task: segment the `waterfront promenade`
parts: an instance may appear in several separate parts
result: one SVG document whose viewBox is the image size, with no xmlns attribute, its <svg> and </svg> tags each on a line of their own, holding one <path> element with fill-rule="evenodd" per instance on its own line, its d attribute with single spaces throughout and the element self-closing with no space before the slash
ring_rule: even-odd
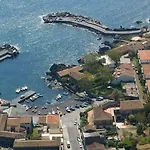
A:
<svg viewBox="0 0 150 150">
<path fill-rule="evenodd" d="M 122 28 L 122 27 L 118 29 L 110 29 L 107 27 L 101 24 L 100 22 L 93 19 L 89 19 L 89 18 L 83 16 L 75 15 L 65 12 L 66 13 L 61 13 L 49 14 L 43 17 L 44 23 L 62 23 L 69 24 L 75 26 L 80 27 L 91 30 L 92 31 L 96 33 L 101 33 L 107 35 L 123 35 L 138 34 L 142 33 L 142 29 L 138 28 L 134 28 L 128 29 Z"/>
</svg>

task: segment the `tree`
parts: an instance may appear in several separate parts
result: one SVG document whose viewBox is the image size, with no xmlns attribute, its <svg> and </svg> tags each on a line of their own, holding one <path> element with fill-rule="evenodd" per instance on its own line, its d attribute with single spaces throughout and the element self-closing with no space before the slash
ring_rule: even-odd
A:
<svg viewBox="0 0 150 150">
<path fill-rule="evenodd" d="M 142 135 L 143 133 L 143 125 L 142 124 L 138 124 L 137 127 L 137 133 L 138 135 Z"/>
<path fill-rule="evenodd" d="M 128 116 L 128 119 L 131 124 L 136 123 L 136 117 L 132 114 Z"/>
<path fill-rule="evenodd" d="M 107 52 L 107 55 L 116 63 L 118 63 L 120 60 L 121 55 L 122 55 L 120 51 L 115 50 L 111 50 Z"/>
<path fill-rule="evenodd" d="M 145 113 L 137 113 L 136 115 L 135 113 L 135 118 L 138 123 L 142 123 L 145 124 L 147 120 L 146 119 Z"/>
<path fill-rule="evenodd" d="M 112 92 L 112 96 L 113 100 L 118 101 L 119 101 L 120 96 L 120 92 L 116 89 Z"/>
</svg>

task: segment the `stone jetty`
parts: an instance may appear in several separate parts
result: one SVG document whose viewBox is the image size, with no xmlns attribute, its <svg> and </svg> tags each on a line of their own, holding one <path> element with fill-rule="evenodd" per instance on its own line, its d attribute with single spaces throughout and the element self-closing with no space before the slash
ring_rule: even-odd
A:
<svg viewBox="0 0 150 150">
<path fill-rule="evenodd" d="M 121 26 L 117 29 L 111 29 L 105 26 L 98 21 L 94 19 L 87 17 L 79 15 L 68 13 L 70 12 L 59 12 L 55 13 L 48 14 L 45 16 L 43 16 L 43 19 L 44 23 L 62 23 L 69 24 L 75 26 L 84 28 L 92 31 L 98 34 L 101 33 L 107 35 L 127 35 L 136 34 L 140 34 L 144 32 L 143 29 L 137 28 L 124 28 Z"/>
</svg>

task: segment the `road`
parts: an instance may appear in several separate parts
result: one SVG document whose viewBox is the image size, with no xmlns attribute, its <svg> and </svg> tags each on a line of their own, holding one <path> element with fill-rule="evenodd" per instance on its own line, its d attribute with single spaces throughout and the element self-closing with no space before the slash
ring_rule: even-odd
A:
<svg viewBox="0 0 150 150">
<path fill-rule="evenodd" d="M 79 131 L 78 128 L 78 124 L 80 124 L 80 112 L 84 112 L 87 108 L 88 110 L 88 107 L 83 108 L 77 109 L 77 110 L 67 114 L 63 116 L 62 117 L 61 119 L 63 131 L 64 133 L 64 144 L 65 150 L 84 150 L 83 146 L 83 144 L 81 149 L 79 146 L 79 142 L 77 141 L 77 137 L 81 137 L 80 129 Z M 96 105 L 102 104 L 107 102 L 107 100 L 102 100 L 104 101 L 95 101 L 94 104 L 98 104 Z M 71 148 L 67 149 L 66 142 L 68 140 L 69 140 L 71 145 Z M 77 125 L 74 125 L 74 122 L 77 121 Z M 66 133 L 67 132 L 69 133 Z"/>
<path fill-rule="evenodd" d="M 71 146 L 72 147 L 68 149 L 71 150 L 83 150 L 83 148 L 81 148 L 80 149 L 79 144 L 77 140 L 77 137 L 81 137 L 81 134 L 79 130 L 78 129 L 78 125 L 80 121 L 80 120 L 79 116 L 81 111 L 85 111 L 86 108 L 82 108 L 80 109 L 79 109 L 62 117 L 62 122 L 64 134 L 64 141 L 66 142 L 68 140 L 70 141 Z M 64 143 L 65 149 L 66 150 L 67 150 L 66 145 L 66 143 Z M 74 122 L 77 121 L 77 125 L 74 125 Z M 68 132 L 68 136 L 67 138 L 67 133 L 64 132 Z"/>
</svg>

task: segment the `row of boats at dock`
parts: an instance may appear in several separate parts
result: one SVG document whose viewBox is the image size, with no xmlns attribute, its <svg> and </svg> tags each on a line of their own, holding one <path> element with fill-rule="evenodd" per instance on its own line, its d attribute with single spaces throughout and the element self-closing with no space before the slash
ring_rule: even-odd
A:
<svg viewBox="0 0 150 150">
<path fill-rule="evenodd" d="M 16 91 L 17 95 L 18 94 L 21 92 L 29 90 L 28 89 L 28 87 L 26 85 L 20 88 L 17 88 Z"/>
</svg>

